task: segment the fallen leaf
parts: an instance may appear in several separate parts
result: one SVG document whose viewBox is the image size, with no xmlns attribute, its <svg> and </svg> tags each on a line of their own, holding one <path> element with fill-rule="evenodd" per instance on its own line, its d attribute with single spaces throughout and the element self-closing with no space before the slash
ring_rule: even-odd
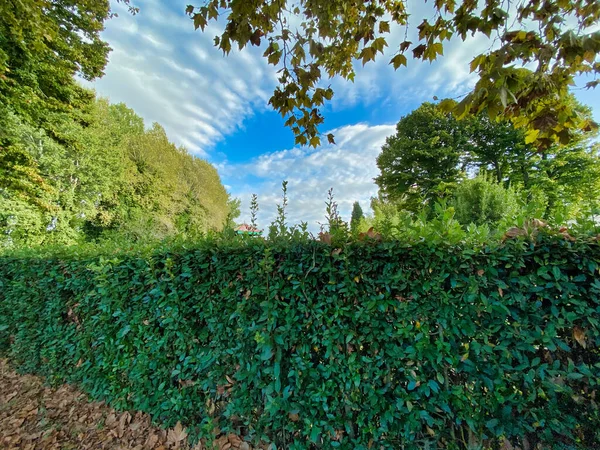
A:
<svg viewBox="0 0 600 450">
<path fill-rule="evenodd" d="M 181 442 L 184 441 L 187 436 L 187 433 L 180 422 L 177 422 L 176 426 L 172 429 L 168 431 L 167 438 L 167 444 L 174 446 L 178 448 Z"/>
<path fill-rule="evenodd" d="M 158 442 L 159 439 L 158 436 L 153 433 L 151 433 L 148 437 L 143 447 L 147 450 L 152 450 Z"/>
</svg>

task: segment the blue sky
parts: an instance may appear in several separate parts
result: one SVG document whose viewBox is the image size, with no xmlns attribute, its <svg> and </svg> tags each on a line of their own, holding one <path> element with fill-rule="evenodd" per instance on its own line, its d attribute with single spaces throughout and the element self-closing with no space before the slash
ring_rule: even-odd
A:
<svg viewBox="0 0 600 450">
<path fill-rule="evenodd" d="M 124 102 L 145 119 L 147 126 L 157 122 L 164 126 L 170 139 L 190 152 L 213 163 L 218 169 L 223 182 L 231 193 L 242 200 L 242 220 L 247 220 L 250 195 L 258 194 L 261 210 L 259 216 L 260 225 L 266 227 L 273 218 L 282 180 L 288 180 L 290 222 L 308 221 L 314 231 L 324 219 L 324 203 L 328 189 L 333 187 L 342 216 L 348 219 L 353 202 L 357 200 L 367 209 L 370 197 L 378 191 L 372 179 L 378 174 L 375 160 L 386 137 L 394 133 L 396 121 L 425 101 L 459 95 L 468 91 L 475 79 L 468 69 L 472 57 L 490 48 L 490 41 L 483 37 L 452 41 L 446 46 L 444 57 L 432 64 L 410 61 L 408 68 L 392 69 L 387 55 L 364 67 L 358 65 L 355 83 L 339 79 L 325 80 L 335 91 L 334 100 L 324 109 L 325 123 L 320 131 L 336 134 L 336 145 L 324 145 L 316 149 L 294 147 L 293 133 L 283 126 L 284 120 L 268 106 L 268 100 L 276 84 L 276 68 L 269 66 L 261 56 L 264 49 L 247 48 L 226 57 L 212 44 L 221 24 L 211 24 L 205 33 L 195 31 L 192 22 L 184 13 L 188 0 L 134 0 L 141 13 L 132 17 L 120 3 L 112 6 L 119 16 L 109 21 L 103 36 L 113 48 L 104 77 L 92 83 L 97 93 L 115 103 Z M 595 118 L 600 122 L 600 90 L 592 91 L 574 90 L 581 101 L 594 108 Z M 409 2 L 409 12 L 419 19 L 431 16 L 422 2 Z M 393 50 L 403 39 L 404 30 L 393 31 L 387 40 Z"/>
</svg>

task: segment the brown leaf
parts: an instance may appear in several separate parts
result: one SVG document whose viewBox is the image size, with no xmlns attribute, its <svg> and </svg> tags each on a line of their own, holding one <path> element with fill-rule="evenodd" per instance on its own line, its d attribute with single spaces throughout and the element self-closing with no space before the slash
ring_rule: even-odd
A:
<svg viewBox="0 0 600 450">
<path fill-rule="evenodd" d="M 321 232 L 320 234 L 319 232 L 319 237 L 320 241 L 325 243 L 329 245 L 331 245 L 332 241 L 332 237 L 330 233 L 325 233 Z"/>
<path fill-rule="evenodd" d="M 290 420 L 294 422 L 298 422 L 299 420 L 299 415 L 296 413 L 289 413 L 288 416 Z"/>
<path fill-rule="evenodd" d="M 228 439 L 227 436 L 221 436 L 220 438 L 216 439 L 214 443 L 219 450 L 226 450 L 230 448 L 231 448 L 231 444 L 230 444 Z"/>
<path fill-rule="evenodd" d="M 585 332 L 581 327 L 575 326 L 573 329 L 573 337 L 584 349 L 587 348 Z"/>
<path fill-rule="evenodd" d="M 184 441 L 187 436 L 187 433 L 180 422 L 177 422 L 176 426 L 168 431 L 167 438 L 167 444 L 176 448 L 178 448 L 183 440 Z"/>
<path fill-rule="evenodd" d="M 527 234 L 525 230 L 517 227 L 513 227 L 506 231 L 506 232 L 503 237 L 503 240 L 510 239 L 520 236 L 524 236 Z"/>
<path fill-rule="evenodd" d="M 238 436 L 234 434 L 228 434 L 227 437 L 229 442 L 232 446 L 234 448 L 238 449 L 240 446 L 242 442 L 242 439 Z"/>
<path fill-rule="evenodd" d="M 122 438 L 124 434 L 126 426 L 130 422 L 131 416 L 128 412 L 126 412 L 121 415 L 119 422 L 117 426 L 117 434 L 119 438 Z"/>
</svg>

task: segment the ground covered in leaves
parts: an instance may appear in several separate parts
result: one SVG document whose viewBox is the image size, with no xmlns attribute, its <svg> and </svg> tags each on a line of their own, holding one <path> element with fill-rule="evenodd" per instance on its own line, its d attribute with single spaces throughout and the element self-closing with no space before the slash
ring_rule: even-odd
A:
<svg viewBox="0 0 600 450">
<path fill-rule="evenodd" d="M 90 402 L 86 395 L 76 390 L 73 386 L 65 385 L 58 388 L 52 388 L 45 385 L 42 378 L 29 375 L 20 375 L 12 370 L 5 359 L 0 359 L 0 448 L 4 450 L 76 450 L 99 449 L 138 450 L 203 450 L 209 448 L 224 450 L 232 449 L 251 450 L 250 446 L 235 435 L 220 436 L 211 447 L 203 443 L 199 443 L 192 447 L 187 441 L 187 432 L 179 425 L 169 431 L 152 426 L 148 415 L 141 413 L 117 412 L 102 402 Z"/>
</svg>

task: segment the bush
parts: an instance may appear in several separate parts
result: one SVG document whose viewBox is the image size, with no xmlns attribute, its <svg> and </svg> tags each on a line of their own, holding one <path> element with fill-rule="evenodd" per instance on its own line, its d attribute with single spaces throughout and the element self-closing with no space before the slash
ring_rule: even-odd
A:
<svg viewBox="0 0 600 450">
<path fill-rule="evenodd" d="M 397 242 L 361 242 L 338 248 L 313 241 L 268 244 L 259 239 L 199 243 L 197 248 L 103 256 L 0 256 L 0 348 L 22 370 L 47 376 L 52 381 L 77 383 L 93 397 L 117 407 L 143 410 L 168 426 L 181 420 L 195 436 L 209 436 L 216 427 L 292 449 L 317 448 L 367 449 L 464 448 L 477 442 L 487 448 L 500 448 L 504 439 L 521 448 L 541 443 L 549 448 L 599 448 L 600 418 L 596 395 L 600 379 L 600 276 L 600 248 L 597 242 L 572 241 L 539 233 L 536 242 L 516 241 L 481 249 L 425 244 L 408 247 Z"/>
<path fill-rule="evenodd" d="M 475 178 L 463 181 L 457 188 L 454 194 L 452 203 L 456 213 L 455 218 L 463 225 L 468 225 L 472 223 L 477 225 L 488 224 L 493 226 L 505 218 L 517 212 L 518 208 L 518 199 L 516 194 L 512 190 L 506 189 L 501 185 L 492 181 L 483 175 L 481 175 Z"/>
</svg>

